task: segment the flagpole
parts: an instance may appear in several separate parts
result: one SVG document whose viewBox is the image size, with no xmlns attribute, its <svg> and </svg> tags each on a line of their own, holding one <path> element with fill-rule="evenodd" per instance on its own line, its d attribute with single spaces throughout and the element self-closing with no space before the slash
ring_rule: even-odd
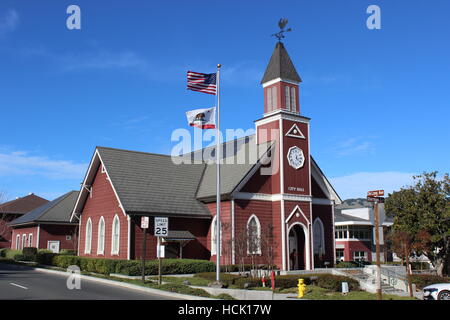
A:
<svg viewBox="0 0 450 320">
<path fill-rule="evenodd" d="M 216 192 L 217 190 L 216 199 L 216 281 L 219 282 L 220 280 L 220 264 L 221 246 L 220 248 L 221 228 L 220 210 L 221 204 L 220 181 L 220 161 L 221 157 L 220 146 L 220 72 L 221 64 L 217 64 L 217 76 L 216 80 L 217 84 L 217 109 L 216 142 L 216 174 L 217 172 L 216 181 Z"/>
</svg>

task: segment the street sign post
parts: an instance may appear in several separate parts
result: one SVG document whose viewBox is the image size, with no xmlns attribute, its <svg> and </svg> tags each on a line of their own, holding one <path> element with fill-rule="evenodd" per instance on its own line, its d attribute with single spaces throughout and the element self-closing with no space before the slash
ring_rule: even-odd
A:
<svg viewBox="0 0 450 320">
<path fill-rule="evenodd" d="M 157 247 L 158 245 L 158 259 L 159 263 L 158 280 L 159 284 L 163 283 L 162 282 L 161 271 L 162 267 L 161 252 L 161 237 L 164 237 L 168 235 L 169 227 L 169 221 L 168 217 L 155 217 L 154 220 L 154 236 L 156 236 L 158 240 Z"/>
<path fill-rule="evenodd" d="M 367 192 L 367 197 L 368 201 L 374 202 L 374 218 L 375 230 L 376 252 L 376 274 L 377 296 L 377 300 L 382 300 L 381 277 L 380 251 L 379 227 L 379 220 L 378 203 L 382 201 L 384 194 L 384 190 L 375 190 Z"/>
<path fill-rule="evenodd" d="M 141 269 L 142 282 L 145 283 L 145 268 L 146 248 L 146 238 L 147 230 L 149 226 L 149 217 L 144 216 L 142 217 L 141 218 L 141 227 L 143 230 L 144 235 L 143 240 L 143 244 L 142 249 L 143 247 L 142 256 L 142 264 Z"/>
</svg>

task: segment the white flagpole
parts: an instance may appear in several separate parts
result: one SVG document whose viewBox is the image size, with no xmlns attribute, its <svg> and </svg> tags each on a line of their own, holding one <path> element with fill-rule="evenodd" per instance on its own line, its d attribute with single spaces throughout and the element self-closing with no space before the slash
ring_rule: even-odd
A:
<svg viewBox="0 0 450 320">
<path fill-rule="evenodd" d="M 220 143 L 220 72 L 221 64 L 217 64 L 217 69 L 216 83 L 217 89 L 217 108 L 216 141 L 216 173 L 217 171 L 216 188 L 217 193 L 216 196 L 216 281 L 219 282 L 220 280 L 220 260 L 221 250 L 220 245 L 221 231 L 220 233 L 221 227 L 220 210 L 221 204 L 220 181 L 220 158 L 221 160 Z"/>
</svg>

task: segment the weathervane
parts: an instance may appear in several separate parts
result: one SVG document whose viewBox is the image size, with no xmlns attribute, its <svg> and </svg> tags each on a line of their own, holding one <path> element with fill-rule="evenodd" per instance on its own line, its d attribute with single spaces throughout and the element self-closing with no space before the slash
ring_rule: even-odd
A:
<svg viewBox="0 0 450 320">
<path fill-rule="evenodd" d="M 278 25 L 280 28 L 280 32 L 271 35 L 277 37 L 279 42 L 281 42 L 281 39 L 285 38 L 284 33 L 292 31 L 291 27 L 286 30 L 284 29 L 288 22 L 288 19 L 282 18 L 281 18 L 278 23 Z"/>
</svg>

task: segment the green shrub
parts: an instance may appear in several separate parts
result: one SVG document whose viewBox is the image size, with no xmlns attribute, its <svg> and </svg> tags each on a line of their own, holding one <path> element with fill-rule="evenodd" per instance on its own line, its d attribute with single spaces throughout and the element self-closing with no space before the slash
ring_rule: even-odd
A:
<svg viewBox="0 0 450 320">
<path fill-rule="evenodd" d="M 203 297 L 208 297 L 212 296 L 209 293 L 202 289 L 197 288 L 193 288 L 185 285 L 172 283 L 164 283 L 166 284 L 158 285 L 157 288 L 160 289 L 167 291 L 174 292 L 182 294 L 186 294 L 191 295 Z"/>
<path fill-rule="evenodd" d="M 416 284 L 416 288 L 421 290 L 425 287 L 432 284 L 441 283 L 449 283 L 450 281 L 450 277 L 442 277 L 435 275 L 429 275 L 424 274 L 420 275 L 412 275 L 411 278 L 412 283 Z"/>
<path fill-rule="evenodd" d="M 7 248 L 6 248 L 1 251 L 2 258 L 3 257 L 9 259 L 14 259 L 14 257 L 16 254 L 20 254 L 23 252 L 20 250 L 15 250 Z"/>
<path fill-rule="evenodd" d="M 225 293 L 222 293 L 214 297 L 216 298 L 224 300 L 237 300 L 231 296 L 230 295 Z"/>
<path fill-rule="evenodd" d="M 49 250 L 43 249 L 40 250 L 38 250 L 35 261 L 40 264 L 45 265 L 53 265 L 52 258 L 58 255 Z"/>
<path fill-rule="evenodd" d="M 235 284 L 236 281 L 241 278 L 239 275 L 237 275 L 226 273 L 221 273 L 220 276 L 220 281 L 226 286 L 224 287 L 228 287 L 231 285 Z M 204 272 L 202 273 L 197 273 L 196 276 L 202 278 L 209 280 L 212 282 L 216 280 L 216 273 L 214 272 Z"/>
<path fill-rule="evenodd" d="M 77 255 L 77 251 L 76 250 L 66 249 L 62 249 L 59 254 L 60 255 L 73 255 L 71 256 Z"/>
<path fill-rule="evenodd" d="M 317 286 L 330 290 L 338 292 L 342 290 L 342 282 L 347 282 L 349 286 L 349 290 L 353 291 L 359 289 L 359 285 L 358 281 L 348 277 L 328 274 L 321 274 L 318 278 Z"/>
<path fill-rule="evenodd" d="M 215 270 L 215 263 L 206 260 L 184 259 L 163 259 L 162 264 L 162 274 L 188 274 L 204 272 L 210 272 Z M 124 260 L 117 263 L 115 269 L 115 273 L 123 274 L 133 276 L 141 275 L 141 268 L 142 262 L 138 260 L 132 260 L 128 261 Z M 158 274 L 158 260 L 151 260 L 145 262 L 145 274 L 150 275 L 154 275 Z"/>
<path fill-rule="evenodd" d="M 19 253 L 20 254 L 15 254 L 13 258 L 15 261 L 25 261 L 25 256 L 23 254 Z"/>
<path fill-rule="evenodd" d="M 221 272 L 232 272 L 249 271 L 253 269 L 266 270 L 272 269 L 276 269 L 276 265 L 256 265 L 254 266 L 250 264 L 238 265 L 240 264 L 236 264 L 232 265 L 224 265 L 220 266 Z"/>
<path fill-rule="evenodd" d="M 342 261 L 336 264 L 336 268 L 355 268 L 359 266 L 355 263 L 351 261 Z"/>
<path fill-rule="evenodd" d="M 24 256 L 25 261 L 36 261 L 37 252 L 38 252 L 37 248 L 31 247 L 27 247 L 23 248 L 22 252 Z"/>
</svg>

